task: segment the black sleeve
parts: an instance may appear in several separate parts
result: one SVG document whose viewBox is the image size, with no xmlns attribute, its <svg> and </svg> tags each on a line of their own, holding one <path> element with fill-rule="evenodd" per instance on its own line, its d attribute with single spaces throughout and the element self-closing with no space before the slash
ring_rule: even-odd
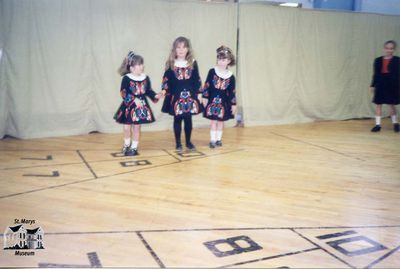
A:
<svg viewBox="0 0 400 269">
<path fill-rule="evenodd" d="M 202 92 L 202 96 L 203 98 L 207 98 L 208 100 L 209 96 L 209 89 L 212 82 L 212 69 L 210 69 L 208 73 L 207 78 L 201 91 Z"/>
<path fill-rule="evenodd" d="M 149 77 L 146 78 L 147 82 L 146 86 L 145 95 L 147 96 L 153 101 L 157 100 L 156 99 L 155 97 L 156 95 L 156 94 L 152 88 L 151 86 L 151 82 Z"/>
<path fill-rule="evenodd" d="M 193 66 L 193 71 L 192 75 L 193 83 L 193 88 L 196 94 L 197 94 L 201 93 L 202 89 L 201 88 L 201 78 L 200 78 L 198 66 L 197 61 L 194 61 Z"/>
<path fill-rule="evenodd" d="M 170 94 L 171 87 L 170 83 L 171 84 L 169 76 L 169 69 L 165 71 L 163 76 L 161 86 L 161 90 L 165 90 L 166 92 L 166 94 Z"/>
<path fill-rule="evenodd" d="M 236 105 L 236 84 L 234 75 L 232 75 L 232 76 L 229 87 L 229 97 L 231 104 L 232 105 Z"/>
<path fill-rule="evenodd" d="M 375 87 L 376 85 L 378 70 L 377 71 L 378 67 L 378 58 L 376 58 L 373 65 L 373 75 L 371 83 L 371 87 Z"/>
<path fill-rule="evenodd" d="M 400 76 L 400 57 L 396 56 L 394 56 L 393 59 L 393 72 L 396 78 L 400 78 L 397 76 Z"/>
<path fill-rule="evenodd" d="M 123 100 L 128 103 L 129 102 L 134 98 L 134 97 L 129 87 L 129 79 L 125 76 L 122 78 L 120 90 L 120 94 Z"/>
</svg>

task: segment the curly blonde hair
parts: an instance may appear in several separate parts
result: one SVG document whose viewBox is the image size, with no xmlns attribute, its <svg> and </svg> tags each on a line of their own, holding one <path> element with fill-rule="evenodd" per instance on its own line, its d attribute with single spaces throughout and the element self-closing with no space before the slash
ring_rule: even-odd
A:
<svg viewBox="0 0 400 269">
<path fill-rule="evenodd" d="M 175 62 L 177 56 L 176 51 L 177 48 L 179 44 L 183 43 L 184 47 L 188 48 L 188 51 L 185 58 L 187 61 L 189 66 L 192 66 L 194 62 L 194 57 L 193 50 L 191 46 L 190 40 L 185 37 L 181 36 L 177 38 L 176 38 L 172 45 L 172 47 L 168 58 L 165 65 L 165 70 L 171 68 L 171 70 L 174 66 L 174 60 Z"/>
</svg>

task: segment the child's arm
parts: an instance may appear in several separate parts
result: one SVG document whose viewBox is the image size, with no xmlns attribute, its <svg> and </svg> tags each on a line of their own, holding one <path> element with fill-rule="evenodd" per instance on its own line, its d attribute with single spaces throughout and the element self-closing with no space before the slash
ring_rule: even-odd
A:
<svg viewBox="0 0 400 269">
<path fill-rule="evenodd" d="M 195 94 L 197 94 L 198 99 L 200 102 L 201 104 L 202 100 L 202 85 L 201 78 L 200 78 L 198 66 L 197 62 L 196 60 L 193 64 L 192 78 L 193 80 L 193 89 L 195 90 Z"/>
<path fill-rule="evenodd" d="M 202 85 L 201 78 L 200 78 L 198 66 L 197 62 L 196 60 L 193 64 L 193 74 L 192 72 L 193 80 L 193 87 L 196 93 L 198 94 L 202 92 Z"/>
<path fill-rule="evenodd" d="M 209 94 L 208 89 L 209 85 L 207 81 L 204 86 L 205 87 L 207 87 L 207 89 L 204 89 L 203 87 L 202 99 L 204 108 L 205 107 L 206 107 L 208 103 L 209 99 Z"/>
<path fill-rule="evenodd" d="M 161 90 L 160 94 L 163 96 L 167 96 L 166 95 L 170 94 L 170 88 L 168 76 L 168 71 L 169 70 L 165 71 L 162 81 L 161 86 Z"/>
<path fill-rule="evenodd" d="M 373 66 L 373 75 L 370 87 L 371 91 L 373 92 L 376 85 L 377 80 L 378 66 L 378 59 L 379 58 L 375 59 Z"/>
<path fill-rule="evenodd" d="M 162 94 L 164 93 L 160 92 L 158 93 L 157 93 L 155 97 L 159 100 L 160 99 L 165 96 Z"/>
<path fill-rule="evenodd" d="M 232 108 L 231 112 L 234 114 L 236 113 L 236 92 L 235 77 L 232 75 L 231 81 L 229 87 L 229 96 Z"/>
<path fill-rule="evenodd" d="M 145 79 L 147 80 L 145 94 L 147 96 L 154 102 L 152 103 L 157 103 L 159 98 L 158 95 L 159 94 L 156 94 L 152 88 L 150 78 L 148 77 Z"/>
<path fill-rule="evenodd" d="M 134 96 L 131 92 L 129 86 L 129 80 L 125 75 L 122 80 L 120 90 L 120 94 L 125 104 L 127 104 L 131 102 L 134 98 Z"/>
<path fill-rule="evenodd" d="M 208 102 L 209 97 L 209 93 L 210 83 L 212 83 L 211 78 L 211 69 L 208 73 L 207 78 L 201 91 L 202 93 L 203 102 L 203 106 L 206 106 Z"/>
</svg>

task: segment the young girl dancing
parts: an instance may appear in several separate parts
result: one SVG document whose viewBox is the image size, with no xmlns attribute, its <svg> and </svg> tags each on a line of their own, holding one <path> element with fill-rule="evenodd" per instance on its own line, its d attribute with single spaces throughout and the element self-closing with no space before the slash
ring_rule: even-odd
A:
<svg viewBox="0 0 400 269">
<path fill-rule="evenodd" d="M 178 37 L 173 43 L 171 51 L 165 67 L 166 70 L 163 77 L 162 86 L 162 92 L 165 98 L 162 108 L 162 112 L 170 114 L 174 117 L 173 126 L 177 151 L 182 151 L 181 135 L 182 121 L 184 122 L 184 126 L 186 147 L 190 150 L 195 150 L 195 145 L 191 142 L 192 124 L 192 116 L 201 113 L 201 107 L 200 102 L 201 96 L 200 92 L 201 88 L 201 80 L 199 74 L 197 62 L 194 60 L 193 53 L 189 39 L 185 37 Z"/>
<path fill-rule="evenodd" d="M 222 46 L 217 49 L 217 65 L 213 68 L 209 70 L 207 78 L 203 88 L 203 102 L 205 109 L 203 115 L 206 118 L 211 120 L 210 140 L 209 147 L 214 148 L 217 146 L 222 146 L 222 138 L 224 123 L 226 121 L 234 118 L 236 108 L 235 85 L 235 78 L 231 71 L 229 71 L 227 67 L 235 65 L 235 58 L 231 50 L 227 46 Z"/>
<path fill-rule="evenodd" d="M 137 55 L 130 51 L 123 61 L 119 70 L 120 75 L 123 76 L 120 89 L 120 94 L 123 100 L 114 117 L 117 122 L 123 124 L 124 142 L 122 151 L 125 156 L 133 156 L 138 155 L 138 146 L 140 134 L 140 128 L 141 124 L 146 124 L 156 121 L 146 98 L 146 96 L 150 97 L 153 102 L 156 103 L 160 97 L 161 94 L 157 95 L 152 89 L 151 85 L 150 78 L 143 73 L 144 67 L 144 61 L 142 56 Z"/>
</svg>

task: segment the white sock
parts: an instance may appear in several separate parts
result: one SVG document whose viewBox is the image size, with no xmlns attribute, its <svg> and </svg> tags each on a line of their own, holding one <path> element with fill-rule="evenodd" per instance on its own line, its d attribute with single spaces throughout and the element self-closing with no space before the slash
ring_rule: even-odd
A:
<svg viewBox="0 0 400 269">
<path fill-rule="evenodd" d="M 215 131 L 211 130 L 210 133 L 210 141 L 212 142 L 216 142 L 217 136 L 217 131 Z"/>
<path fill-rule="evenodd" d="M 381 125 L 381 116 L 375 116 L 376 124 L 377 125 Z"/>
<path fill-rule="evenodd" d="M 391 119 L 393 124 L 398 123 L 397 115 L 391 115 Z"/>
<path fill-rule="evenodd" d="M 129 138 L 124 138 L 124 146 L 125 146 L 129 147 L 131 139 Z"/>
<path fill-rule="evenodd" d="M 132 141 L 131 148 L 133 149 L 137 149 L 138 145 L 139 142 L 137 141 Z"/>
<path fill-rule="evenodd" d="M 216 137 L 217 141 L 221 141 L 222 139 L 222 137 L 223 131 L 221 130 L 217 131 L 216 132 Z"/>
</svg>

